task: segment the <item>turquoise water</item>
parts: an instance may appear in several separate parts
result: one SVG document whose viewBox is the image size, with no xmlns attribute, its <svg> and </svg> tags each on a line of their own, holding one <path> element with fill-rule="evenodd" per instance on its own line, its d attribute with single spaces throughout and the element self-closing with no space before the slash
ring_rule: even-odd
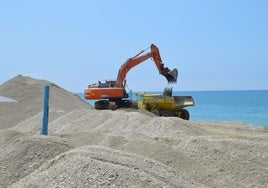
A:
<svg viewBox="0 0 268 188">
<path fill-rule="evenodd" d="M 268 126 L 268 90 L 256 90 L 252 91 L 189 91 L 185 92 L 173 91 L 173 95 L 182 96 L 186 96 L 188 95 L 193 97 L 195 102 L 195 106 L 191 107 L 187 107 L 187 109 L 190 113 L 190 120 L 194 121 L 197 120 L 227 121 L 237 121 L 242 122 L 246 124 L 252 124 L 262 126 Z M 77 94 L 83 99 L 83 93 Z M 90 104 L 94 104 L 92 102 L 88 101 Z M 151 92 L 154 93 L 162 93 L 160 92 Z"/>
<path fill-rule="evenodd" d="M 173 92 L 174 95 L 192 95 L 195 101 L 195 106 L 187 108 L 191 115 L 191 120 L 202 120 L 225 121 L 238 121 L 242 122 L 246 124 L 251 124 L 264 126 L 268 126 L 268 91 L 197 91 L 193 92 Z"/>
</svg>

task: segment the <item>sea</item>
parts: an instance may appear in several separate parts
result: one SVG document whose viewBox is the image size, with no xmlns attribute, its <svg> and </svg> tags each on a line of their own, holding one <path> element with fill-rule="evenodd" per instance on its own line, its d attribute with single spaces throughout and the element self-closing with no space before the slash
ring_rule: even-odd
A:
<svg viewBox="0 0 268 188">
<path fill-rule="evenodd" d="M 268 126 L 268 90 L 236 90 L 234 91 L 173 91 L 173 96 L 192 96 L 196 105 L 185 108 L 190 112 L 190 120 L 193 121 L 224 121 L 241 122 L 245 124 L 261 126 Z M 132 92 L 131 98 L 135 100 L 135 92 Z M 83 100 L 83 93 L 77 93 Z M 86 101 L 93 106 L 94 101 Z M 163 92 L 146 92 L 149 93 L 157 93 L 161 94 Z"/>
</svg>

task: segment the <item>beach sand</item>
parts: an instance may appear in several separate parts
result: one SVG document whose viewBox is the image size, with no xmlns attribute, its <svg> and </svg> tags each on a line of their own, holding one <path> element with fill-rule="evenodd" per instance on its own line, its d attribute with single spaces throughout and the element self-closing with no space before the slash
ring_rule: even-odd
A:
<svg viewBox="0 0 268 188">
<path fill-rule="evenodd" d="M 142 110 L 105 110 L 99 111 L 94 109 L 87 103 L 74 94 L 65 90 L 51 82 L 19 75 L 0 86 L 0 96 L 9 97 L 18 101 L 17 103 L 0 103 L 0 187 L 129 187 L 268 187 L 268 133 L 267 128 L 263 127 L 245 125 L 238 122 L 231 122 L 187 121 L 174 117 L 158 117 Z M 43 94 L 45 85 L 50 85 L 49 122 L 47 136 L 40 134 L 42 123 Z"/>
</svg>

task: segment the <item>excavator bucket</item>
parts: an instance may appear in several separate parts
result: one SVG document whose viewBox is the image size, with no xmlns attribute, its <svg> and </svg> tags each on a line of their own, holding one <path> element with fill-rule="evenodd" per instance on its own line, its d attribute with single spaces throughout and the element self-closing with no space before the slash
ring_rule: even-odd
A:
<svg viewBox="0 0 268 188">
<path fill-rule="evenodd" d="M 176 68 L 171 71 L 170 70 L 166 73 L 164 75 L 168 81 L 168 83 L 176 83 L 177 81 L 178 71 Z"/>
</svg>

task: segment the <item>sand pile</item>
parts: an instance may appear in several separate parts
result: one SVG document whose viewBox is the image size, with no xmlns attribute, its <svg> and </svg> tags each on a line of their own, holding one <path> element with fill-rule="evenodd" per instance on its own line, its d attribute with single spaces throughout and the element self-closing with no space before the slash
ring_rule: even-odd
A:
<svg viewBox="0 0 268 188">
<path fill-rule="evenodd" d="M 59 87 L 55 84 L 44 80 L 38 80 L 20 75 L 17 76 L 1 85 L 0 90 L 0 95 L 6 97 L 14 99 L 18 101 L 18 103 L 0 103 L 0 129 L 8 128 L 17 124 L 29 118 L 42 112 L 43 104 L 44 86 L 49 85 L 50 87 L 50 111 L 52 112 L 50 118 L 50 122 L 62 115 L 76 109 L 86 108 L 90 108 L 86 103 L 77 96 Z M 39 123 L 41 126 L 41 120 Z"/>
<path fill-rule="evenodd" d="M 101 111 L 94 110 L 87 104 L 74 95 L 52 84 L 50 110 L 49 136 L 40 136 L 42 113 L 42 100 L 37 99 L 43 96 L 43 86 L 49 82 L 33 79 L 28 77 L 18 76 L 0 86 L 0 95 L 13 98 L 19 101 L 19 104 L 4 103 L 0 105 L 1 112 L 0 127 L 0 174 L 1 180 L 0 187 L 112 187 L 254 187 L 266 187 L 268 183 L 268 130 L 262 127 L 246 126 L 240 123 L 222 122 L 191 122 L 172 117 L 168 118 L 155 116 L 141 111 L 132 111 L 128 112 L 120 110 L 112 111 L 107 110 Z M 15 87 L 20 89 L 15 91 Z"/>
</svg>

